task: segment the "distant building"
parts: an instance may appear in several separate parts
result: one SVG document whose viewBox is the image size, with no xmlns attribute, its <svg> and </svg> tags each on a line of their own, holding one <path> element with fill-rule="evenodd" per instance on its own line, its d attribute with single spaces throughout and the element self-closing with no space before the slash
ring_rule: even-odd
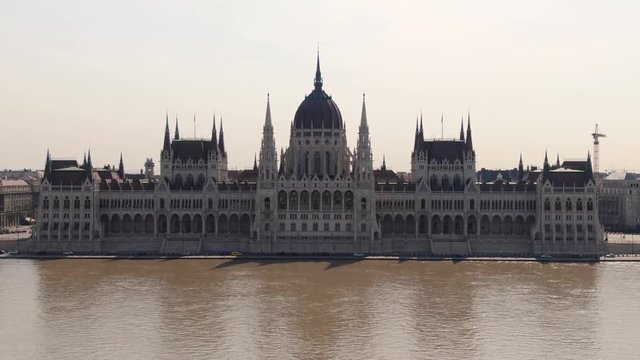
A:
<svg viewBox="0 0 640 360">
<path fill-rule="evenodd" d="M 466 132 L 462 123 L 459 136 L 451 139 L 425 139 L 422 119 L 416 121 L 413 148 L 409 148 L 411 164 L 410 173 L 397 173 L 387 168 L 385 160 L 380 170 L 374 167 L 364 95 L 356 146 L 348 148 L 345 123 L 336 102 L 324 90 L 318 59 L 313 91 L 300 104 L 291 123 L 288 146 L 277 154 L 269 98 L 266 107 L 260 152 L 251 169 L 229 171 L 222 122 L 218 133 L 214 119 L 211 138 L 189 139 L 180 136 L 177 119 L 173 138 L 166 118 L 163 144 L 160 153 L 160 177 L 152 178 L 150 160 L 146 166 L 146 176 L 126 174 L 121 156 L 118 169 L 93 169 L 90 156 L 81 163 L 47 157 L 40 204 L 41 212 L 35 248 L 88 250 L 105 249 L 162 252 L 205 252 L 244 251 L 255 253 L 281 253 L 464 254 L 595 253 L 604 236 L 598 219 L 596 186 L 590 159 L 566 162 L 552 167 L 546 157 L 543 170 L 525 171 L 521 159 L 517 172 L 497 175 L 495 181 L 477 181 L 476 154 L 472 139 L 471 120 L 468 115 Z"/>
<path fill-rule="evenodd" d="M 599 213 L 601 221 L 607 230 L 611 231 L 640 232 L 640 174 L 636 174 L 622 171 L 624 172 L 614 172 L 604 175 L 598 180 L 599 198 Z"/>
<path fill-rule="evenodd" d="M 0 229 L 18 226 L 27 223 L 26 219 L 35 217 L 34 204 L 34 196 L 33 187 L 24 180 L 0 180 Z"/>
</svg>

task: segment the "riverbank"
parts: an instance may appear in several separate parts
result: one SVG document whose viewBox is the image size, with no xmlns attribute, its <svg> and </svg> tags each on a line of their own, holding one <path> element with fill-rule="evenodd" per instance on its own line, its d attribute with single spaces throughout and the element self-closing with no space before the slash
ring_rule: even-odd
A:
<svg viewBox="0 0 640 360">
<path fill-rule="evenodd" d="M 472 256 L 468 257 L 456 256 L 409 256 L 375 255 L 370 256 L 350 255 L 323 256 L 315 255 L 258 255 L 254 254 L 238 255 L 112 255 L 100 254 L 96 255 L 30 254 L 18 254 L 0 254 L 0 259 L 27 259 L 42 260 L 65 259 L 92 259 L 115 260 L 191 260 L 222 259 L 242 261 L 271 261 L 275 262 L 282 261 L 355 261 L 370 260 L 403 262 L 408 261 L 444 261 L 459 262 L 463 261 L 476 262 L 535 262 L 550 263 L 554 262 L 571 263 L 621 262 L 640 262 L 640 256 L 633 254 L 610 255 L 598 257 L 546 257 L 524 257 Z"/>
</svg>

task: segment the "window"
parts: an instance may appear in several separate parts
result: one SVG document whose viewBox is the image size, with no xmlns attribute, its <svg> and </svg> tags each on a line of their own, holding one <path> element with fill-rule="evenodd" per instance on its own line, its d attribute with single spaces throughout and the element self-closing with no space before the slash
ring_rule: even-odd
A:
<svg viewBox="0 0 640 360">
<path fill-rule="evenodd" d="M 347 223 L 346 226 L 346 230 L 347 232 L 351 232 L 352 230 L 352 225 L 351 223 Z"/>
<path fill-rule="evenodd" d="M 265 227 L 264 225 L 265 231 L 270 231 L 270 223 L 265 223 Z"/>
<path fill-rule="evenodd" d="M 318 223 L 313 223 L 312 228 L 313 231 L 318 231 Z"/>
<path fill-rule="evenodd" d="M 297 231 L 296 228 L 296 223 L 291 223 L 290 226 L 290 231 Z"/>
<path fill-rule="evenodd" d="M 366 232 L 367 231 L 367 227 L 366 223 L 361 223 L 361 230 L 362 232 Z"/>
<path fill-rule="evenodd" d="M 557 211 L 561 211 L 561 203 L 560 199 L 556 199 L 555 206 L 555 210 Z"/>
<path fill-rule="evenodd" d="M 283 232 L 284 230 L 285 232 L 285 223 L 281 222 L 279 225 L 279 231 Z"/>
<path fill-rule="evenodd" d="M 302 231 L 305 232 L 307 231 L 307 223 L 302 223 Z"/>
<path fill-rule="evenodd" d="M 330 226 L 328 222 L 325 222 L 323 227 L 326 232 L 330 231 Z"/>
<path fill-rule="evenodd" d="M 337 232 L 341 231 L 340 227 L 341 229 L 340 223 L 336 223 L 334 227 L 336 232 Z"/>
</svg>

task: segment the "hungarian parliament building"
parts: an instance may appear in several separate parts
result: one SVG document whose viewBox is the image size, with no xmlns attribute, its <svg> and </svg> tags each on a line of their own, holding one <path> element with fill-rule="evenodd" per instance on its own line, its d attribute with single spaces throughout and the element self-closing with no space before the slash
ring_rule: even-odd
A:
<svg viewBox="0 0 640 360">
<path fill-rule="evenodd" d="M 451 139 L 425 139 L 422 121 L 417 122 L 414 134 L 406 136 L 407 154 L 411 156 L 411 174 L 399 174 L 383 166 L 374 168 L 364 95 L 356 146 L 348 147 L 344 120 L 336 103 L 324 90 L 318 57 L 313 89 L 299 105 L 291 124 L 288 146 L 278 154 L 268 98 L 259 154 L 252 169 L 229 171 L 222 123 L 216 130 L 215 118 L 210 139 L 181 138 L 177 121 L 172 137 L 167 116 L 159 164 L 159 176 L 154 174 L 154 162 L 149 158 L 142 174 L 127 174 L 121 157 L 118 167 L 94 167 L 89 152 L 82 161 L 55 158 L 47 153 L 39 203 L 37 229 L 29 245 L 33 251 L 172 254 L 213 254 L 233 252 L 260 254 L 337 254 L 456 255 L 471 256 L 494 255 L 576 254 L 597 253 L 603 243 L 603 230 L 598 218 L 597 195 L 590 157 L 551 164 L 545 154 L 543 168 L 524 168 L 520 158 L 517 178 L 480 181 L 476 173 L 476 154 L 473 144 L 470 116 L 461 127 L 459 137 Z"/>
</svg>

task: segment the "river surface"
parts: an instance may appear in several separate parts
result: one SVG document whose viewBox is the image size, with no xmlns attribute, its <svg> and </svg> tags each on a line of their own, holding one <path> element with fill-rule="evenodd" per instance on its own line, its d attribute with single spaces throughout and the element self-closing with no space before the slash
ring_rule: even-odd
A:
<svg viewBox="0 0 640 360">
<path fill-rule="evenodd" d="M 640 359 L 640 263 L 555 264 L 492 262 L 298 261 L 168 260 L 36 260 L 2 259 L 0 263 L 0 359 L 459 359 L 466 358 L 489 359 Z"/>
</svg>

